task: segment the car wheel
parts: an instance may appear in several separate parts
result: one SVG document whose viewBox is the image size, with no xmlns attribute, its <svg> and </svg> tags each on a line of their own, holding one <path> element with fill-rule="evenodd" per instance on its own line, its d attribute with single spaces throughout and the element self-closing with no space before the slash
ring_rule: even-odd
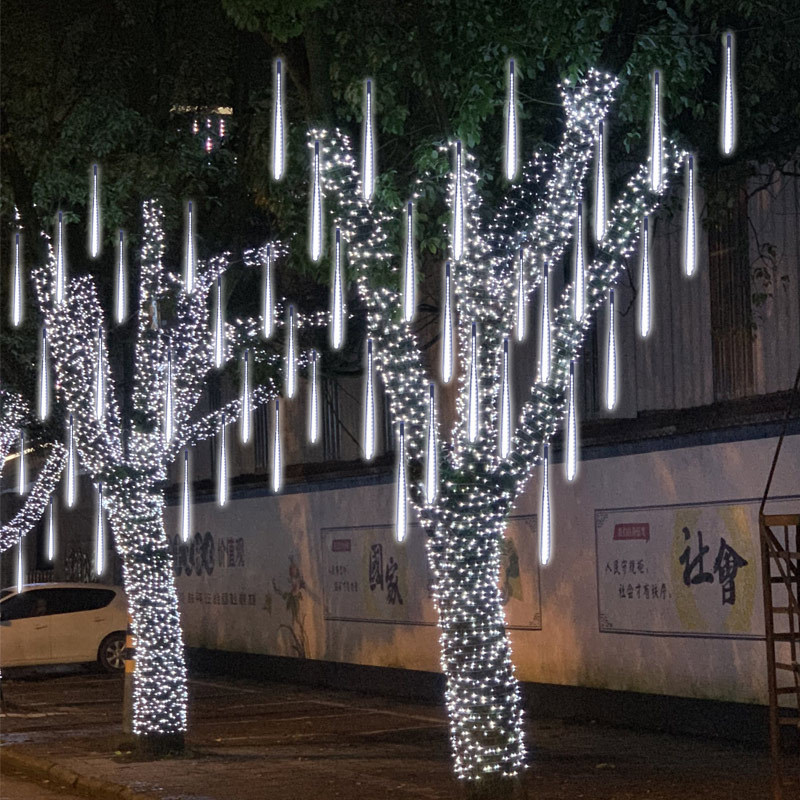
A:
<svg viewBox="0 0 800 800">
<path fill-rule="evenodd" d="M 123 671 L 125 664 L 125 652 L 126 634 L 123 632 L 116 632 L 107 636 L 102 642 L 98 651 L 98 661 L 100 665 L 105 671 L 114 673 Z"/>
</svg>

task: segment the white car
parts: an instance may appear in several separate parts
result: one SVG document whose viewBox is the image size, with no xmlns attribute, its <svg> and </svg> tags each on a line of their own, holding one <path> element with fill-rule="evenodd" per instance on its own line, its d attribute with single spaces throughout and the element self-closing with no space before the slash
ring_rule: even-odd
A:
<svg viewBox="0 0 800 800">
<path fill-rule="evenodd" d="M 60 583 L 27 584 L 19 594 L 15 589 L 0 590 L 0 668 L 97 661 L 105 670 L 113 672 L 123 670 L 126 630 L 128 617 L 127 600 L 121 587 L 94 584 Z"/>
</svg>

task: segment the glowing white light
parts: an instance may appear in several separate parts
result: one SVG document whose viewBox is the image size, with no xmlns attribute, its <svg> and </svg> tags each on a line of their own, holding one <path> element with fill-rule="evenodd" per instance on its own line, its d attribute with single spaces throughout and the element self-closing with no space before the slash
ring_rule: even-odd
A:
<svg viewBox="0 0 800 800">
<path fill-rule="evenodd" d="M 315 139 L 314 146 L 312 198 L 311 211 L 310 252 L 312 261 L 317 262 L 321 259 L 322 252 L 323 223 L 322 208 L 322 198 L 320 152 L 320 141 Z"/>
<path fill-rule="evenodd" d="M 99 198 L 99 188 L 98 165 L 94 163 L 92 174 L 91 201 L 90 232 L 90 255 L 93 259 L 98 257 L 100 250 L 100 221 Z"/>
<path fill-rule="evenodd" d="M 215 315 L 214 338 L 214 365 L 218 370 L 222 367 L 225 361 L 225 325 L 223 317 L 222 282 L 222 277 L 218 274 L 216 282 Z"/>
<path fill-rule="evenodd" d="M 467 420 L 468 430 L 468 442 L 473 443 L 477 442 L 479 433 L 480 419 L 478 373 L 477 324 L 473 321 L 471 329 L 471 336 L 468 381 L 468 416 Z"/>
<path fill-rule="evenodd" d="M 274 313 L 275 315 L 273 284 L 272 267 L 272 248 L 269 244 L 266 249 L 266 255 L 264 263 L 263 288 L 263 335 L 266 340 L 270 339 L 274 330 Z"/>
<path fill-rule="evenodd" d="M 22 299 L 21 252 L 20 235 L 17 231 L 15 235 L 14 258 L 14 263 L 12 281 L 12 305 L 11 322 L 13 327 L 19 327 L 22 321 L 23 308 Z"/>
<path fill-rule="evenodd" d="M 733 73 L 732 33 L 728 32 L 725 36 L 725 66 L 722 105 L 722 150 L 724 155 L 728 156 L 732 154 L 735 142 L 735 125 L 734 106 Z"/>
<path fill-rule="evenodd" d="M 453 221 L 453 255 L 455 261 L 459 261 L 463 257 L 465 244 L 465 224 L 464 203 L 462 173 L 462 146 L 461 141 L 457 141 L 456 146 L 455 172 L 454 179 L 455 183 L 454 194 Z"/>
<path fill-rule="evenodd" d="M 541 314 L 539 366 L 539 382 L 544 383 L 548 382 L 550 378 L 552 357 L 551 326 L 549 296 L 549 265 L 543 257 L 542 279 Z"/>
<path fill-rule="evenodd" d="M 660 104 L 660 74 L 657 69 L 654 73 L 653 99 L 650 151 L 650 185 L 653 192 L 659 191 L 662 183 L 663 169 L 663 149 L 662 126 Z"/>
<path fill-rule="evenodd" d="M 272 488 L 274 493 L 280 493 L 283 479 L 282 468 L 281 434 L 280 431 L 280 412 L 279 401 L 276 397 L 275 402 L 273 448 L 272 481 Z"/>
<path fill-rule="evenodd" d="M 240 430 L 241 440 L 243 444 L 249 443 L 251 434 L 252 420 L 251 384 L 250 379 L 250 351 L 248 347 L 244 352 L 243 361 L 243 368 L 241 398 L 241 426 Z"/>
<path fill-rule="evenodd" d="M 27 483 L 26 476 L 27 471 L 26 469 L 25 442 L 24 431 L 20 430 L 19 439 L 18 479 L 18 484 L 17 486 L 19 495 L 25 495 Z"/>
<path fill-rule="evenodd" d="M 435 388 L 432 381 L 429 385 L 429 398 L 428 419 L 427 440 L 425 460 L 425 497 L 427 505 L 432 505 L 435 501 L 438 491 L 438 457 L 435 394 Z"/>
<path fill-rule="evenodd" d="M 311 355 L 309 395 L 309 415 L 308 420 L 309 440 L 311 444 L 316 444 L 319 439 L 319 427 L 320 406 L 318 380 L 318 356 L 316 350 L 312 350 Z"/>
<path fill-rule="evenodd" d="M 189 462 L 188 449 L 184 449 L 184 466 L 183 485 L 181 505 L 181 538 L 183 542 L 188 542 L 190 534 L 190 491 L 189 468 Z"/>
<path fill-rule="evenodd" d="M 577 472 L 577 421 L 575 401 L 574 370 L 574 360 L 571 360 L 570 365 L 568 392 L 568 402 L 566 432 L 567 443 L 566 444 L 566 452 L 565 467 L 567 480 L 571 482 L 575 479 Z"/>
<path fill-rule="evenodd" d="M 105 413 L 105 379 L 104 366 L 103 343 L 102 328 L 99 328 L 97 340 L 98 344 L 96 367 L 95 394 L 95 418 L 99 420 L 103 420 Z"/>
<path fill-rule="evenodd" d="M 411 322 L 415 312 L 415 261 L 413 227 L 413 204 L 409 201 L 407 205 L 406 243 L 403 288 L 403 318 L 405 322 Z"/>
<path fill-rule="evenodd" d="M 368 79 L 366 83 L 363 140 L 363 172 L 362 195 L 365 201 L 369 202 L 374 194 L 375 184 L 375 149 L 372 101 L 372 82 Z"/>
<path fill-rule="evenodd" d="M 22 538 L 20 538 L 17 548 L 17 570 L 16 589 L 19 594 L 23 591 L 24 583 L 24 574 L 23 553 Z"/>
<path fill-rule="evenodd" d="M 272 175 L 275 180 L 281 180 L 285 170 L 285 140 L 284 103 L 284 91 L 281 59 L 276 59 L 275 66 L 275 77 L 273 103 L 272 169 Z"/>
<path fill-rule="evenodd" d="M 51 495 L 49 500 L 48 507 L 46 542 L 46 557 L 48 561 L 53 562 L 55 555 L 55 533 L 54 510 L 54 501 Z"/>
<path fill-rule="evenodd" d="M 444 306 L 442 320 L 442 382 L 447 385 L 453 377 L 454 365 L 455 334 L 451 282 L 451 263 L 447 261 L 445 267 Z"/>
<path fill-rule="evenodd" d="M 115 320 L 120 325 L 125 319 L 127 314 L 126 303 L 126 286 L 125 263 L 124 232 L 120 229 L 119 234 L 116 287 Z"/>
<path fill-rule="evenodd" d="M 617 401 L 617 368 L 616 335 L 616 322 L 614 310 L 614 289 L 609 290 L 608 312 L 607 350 L 606 373 L 606 384 L 605 401 L 606 409 L 610 411 L 615 408 Z"/>
<path fill-rule="evenodd" d="M 521 342 L 525 339 L 527 332 L 527 286 L 525 274 L 524 253 L 521 248 L 518 253 L 517 264 L 517 288 L 515 326 L 515 333 L 517 341 Z"/>
<path fill-rule="evenodd" d="M 68 429 L 66 479 L 66 503 L 69 508 L 75 506 L 77 485 L 77 459 L 74 440 L 74 424 L 73 415 L 70 413 Z"/>
<path fill-rule="evenodd" d="M 106 556 L 105 528 L 103 510 L 103 485 L 100 481 L 98 484 L 98 502 L 95 547 L 95 574 L 99 576 L 105 572 Z"/>
<path fill-rule="evenodd" d="M 288 309 L 288 322 L 286 360 L 286 395 L 289 399 L 293 399 L 296 393 L 297 379 L 297 364 L 295 334 L 295 319 L 294 308 L 291 304 Z"/>
<path fill-rule="evenodd" d="M 505 337 L 503 343 L 502 366 L 502 373 L 500 401 L 499 449 L 500 458 L 506 459 L 511 451 L 511 412 L 509 370 L 509 344 L 508 337 Z"/>
<path fill-rule="evenodd" d="M 582 203 L 578 201 L 575 230 L 574 271 L 573 318 L 577 321 L 582 321 L 584 316 L 586 303 L 585 258 L 583 236 Z"/>
<path fill-rule="evenodd" d="M 165 440 L 168 444 L 172 439 L 174 431 L 174 410 L 173 387 L 172 360 L 171 348 L 168 348 L 167 355 L 167 364 L 165 384 L 164 419 L 164 434 Z"/>
<path fill-rule="evenodd" d="M 364 423 L 363 437 L 364 445 L 364 458 L 368 461 L 372 460 L 375 454 L 375 400 L 373 370 L 373 343 L 371 337 L 367 341 L 367 355 Z"/>
<path fill-rule="evenodd" d="M 224 411 L 221 417 L 221 421 L 218 440 L 219 444 L 218 454 L 217 485 L 217 501 L 219 506 L 222 507 L 226 505 L 229 498 L 228 475 L 228 460 L 226 438 L 226 417 Z"/>
<path fill-rule="evenodd" d="M 406 539 L 408 520 L 408 494 L 406 470 L 405 443 L 404 422 L 400 422 L 399 429 L 398 456 L 396 502 L 395 537 L 397 542 L 401 543 Z"/>
<path fill-rule="evenodd" d="M 187 293 L 193 293 L 195 287 L 196 257 L 194 225 L 193 205 L 193 201 L 188 201 L 187 214 L 184 277 L 184 285 Z"/>
<path fill-rule="evenodd" d="M 332 284 L 331 335 L 331 343 L 334 350 L 340 350 L 344 342 L 345 324 L 344 289 L 341 256 L 341 235 L 340 228 L 336 227 L 335 231 L 334 264 Z"/>
<path fill-rule="evenodd" d="M 607 223 L 607 185 L 604 146 L 604 124 L 601 120 L 598 125 L 598 134 L 595 164 L 594 225 L 595 242 L 601 242 L 605 235 Z"/>
<path fill-rule="evenodd" d="M 38 395 L 38 411 L 39 419 L 43 421 L 47 418 L 49 409 L 49 381 L 48 358 L 48 344 L 46 327 L 43 327 L 41 337 L 40 356 Z"/>
<path fill-rule="evenodd" d="M 56 303 L 60 304 L 64 301 L 65 295 L 65 248 L 63 218 L 63 212 L 59 211 L 58 218 L 56 244 L 56 264 L 55 293 Z"/>
<path fill-rule="evenodd" d="M 692 277 L 696 271 L 697 263 L 697 225 L 694 190 L 694 171 L 693 156 L 689 156 L 687 166 L 687 190 L 685 217 L 684 244 L 684 272 L 687 277 Z"/>
<path fill-rule="evenodd" d="M 642 263 L 639 317 L 639 328 L 640 334 L 644 339 L 650 334 L 652 323 L 652 286 L 649 247 L 649 221 L 646 215 L 643 220 L 642 239 Z"/>
<path fill-rule="evenodd" d="M 542 490 L 540 519 L 539 554 L 540 564 L 544 566 L 549 563 L 552 555 L 551 509 L 549 483 L 549 450 L 548 445 L 544 444 L 543 448 L 542 471 Z"/>
<path fill-rule="evenodd" d="M 506 116 L 505 157 L 505 170 L 506 178 L 510 183 L 517 175 L 519 166 L 518 159 L 518 128 L 516 104 L 515 65 L 514 59 L 509 59 L 508 92 Z"/>
</svg>

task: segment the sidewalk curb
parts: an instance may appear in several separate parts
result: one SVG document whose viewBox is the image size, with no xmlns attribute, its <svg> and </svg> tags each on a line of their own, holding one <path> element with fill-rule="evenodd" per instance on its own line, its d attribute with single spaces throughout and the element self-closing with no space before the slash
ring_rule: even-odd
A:
<svg viewBox="0 0 800 800">
<path fill-rule="evenodd" d="M 60 783 L 94 800 L 159 800 L 159 796 L 151 793 L 138 792 L 125 785 L 115 783 L 88 775 L 84 775 L 56 762 L 21 752 L 13 747 L 5 746 L 0 749 L 0 754 L 5 765 L 39 778 L 46 778 Z"/>
</svg>

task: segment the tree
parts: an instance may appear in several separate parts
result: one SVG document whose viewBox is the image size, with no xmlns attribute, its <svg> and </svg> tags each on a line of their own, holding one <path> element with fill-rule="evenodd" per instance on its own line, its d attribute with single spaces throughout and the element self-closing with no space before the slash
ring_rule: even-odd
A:
<svg viewBox="0 0 800 800">
<path fill-rule="evenodd" d="M 131 417 L 123 416 L 107 356 L 106 322 L 93 279 L 83 274 L 67 282 L 59 303 L 60 255 L 51 247 L 48 264 L 34 272 L 38 302 L 47 330 L 61 398 L 72 421 L 74 440 L 80 460 L 94 482 L 109 517 L 115 545 L 122 558 L 124 580 L 137 648 L 134 690 L 133 729 L 144 749 L 180 748 L 186 728 L 186 674 L 172 559 L 163 523 L 164 491 L 168 465 L 185 449 L 224 430 L 239 418 L 247 418 L 249 410 L 277 396 L 276 367 L 283 357 L 258 344 L 264 320 L 244 319 L 229 327 L 222 322 L 221 281 L 231 262 L 227 254 L 194 263 L 186 281 L 166 268 L 162 210 L 154 200 L 143 206 L 144 226 L 136 330 Z M 213 365 L 230 363 L 231 349 L 256 348 L 267 370 L 265 380 L 252 391 L 246 383 L 240 398 L 199 417 L 196 406 Z M 208 299 L 216 289 L 215 322 L 211 327 Z M 275 327 L 283 324 L 277 307 Z M 264 252 L 249 255 L 257 263 Z M 208 332 L 214 327 L 214 342 Z"/>
<path fill-rule="evenodd" d="M 410 475 L 410 500 L 428 534 L 428 557 L 435 583 L 455 771 L 479 792 L 497 793 L 524 767 L 522 711 L 498 589 L 500 546 L 509 512 L 539 463 L 547 475 L 547 449 L 565 413 L 570 392 L 571 365 L 580 355 L 581 344 L 638 239 L 642 219 L 653 212 L 665 196 L 667 184 L 685 162 L 686 154 L 670 140 L 663 139 L 662 178 L 651 185 L 650 162 L 642 163 L 611 208 L 604 234 L 585 270 L 579 260 L 560 300 L 550 307 L 544 293 L 539 374 L 531 389 L 531 397 L 515 418 L 508 408 L 508 351 L 523 268 L 523 301 L 567 253 L 601 121 L 605 120 L 617 81 L 592 69 L 577 85 L 565 80 L 562 90 L 566 127 L 554 158 L 537 157 L 524 168 L 520 181 L 509 188 L 498 208 L 481 204 L 481 176 L 460 142 L 441 147 L 455 165 L 447 176 L 453 219 L 450 238 L 452 297 L 445 285 L 442 339 L 454 338 L 460 367 L 456 421 L 437 455 L 438 428 L 435 395 L 414 323 L 403 318 L 403 293 L 396 288 L 400 269 L 385 232 L 398 212 L 390 214 L 362 201 L 357 163 L 349 138 L 338 131 L 311 130 L 310 138 L 322 142 L 324 199 L 329 221 L 342 230 L 373 349 L 375 367 L 382 376 L 399 442 L 398 536 L 403 537 L 405 474 Z M 545 482 L 540 547 L 541 561 L 550 559 L 549 498 Z M 458 329 L 449 330 L 449 303 Z M 396 274 L 387 282 L 380 282 L 388 267 Z"/>
</svg>

